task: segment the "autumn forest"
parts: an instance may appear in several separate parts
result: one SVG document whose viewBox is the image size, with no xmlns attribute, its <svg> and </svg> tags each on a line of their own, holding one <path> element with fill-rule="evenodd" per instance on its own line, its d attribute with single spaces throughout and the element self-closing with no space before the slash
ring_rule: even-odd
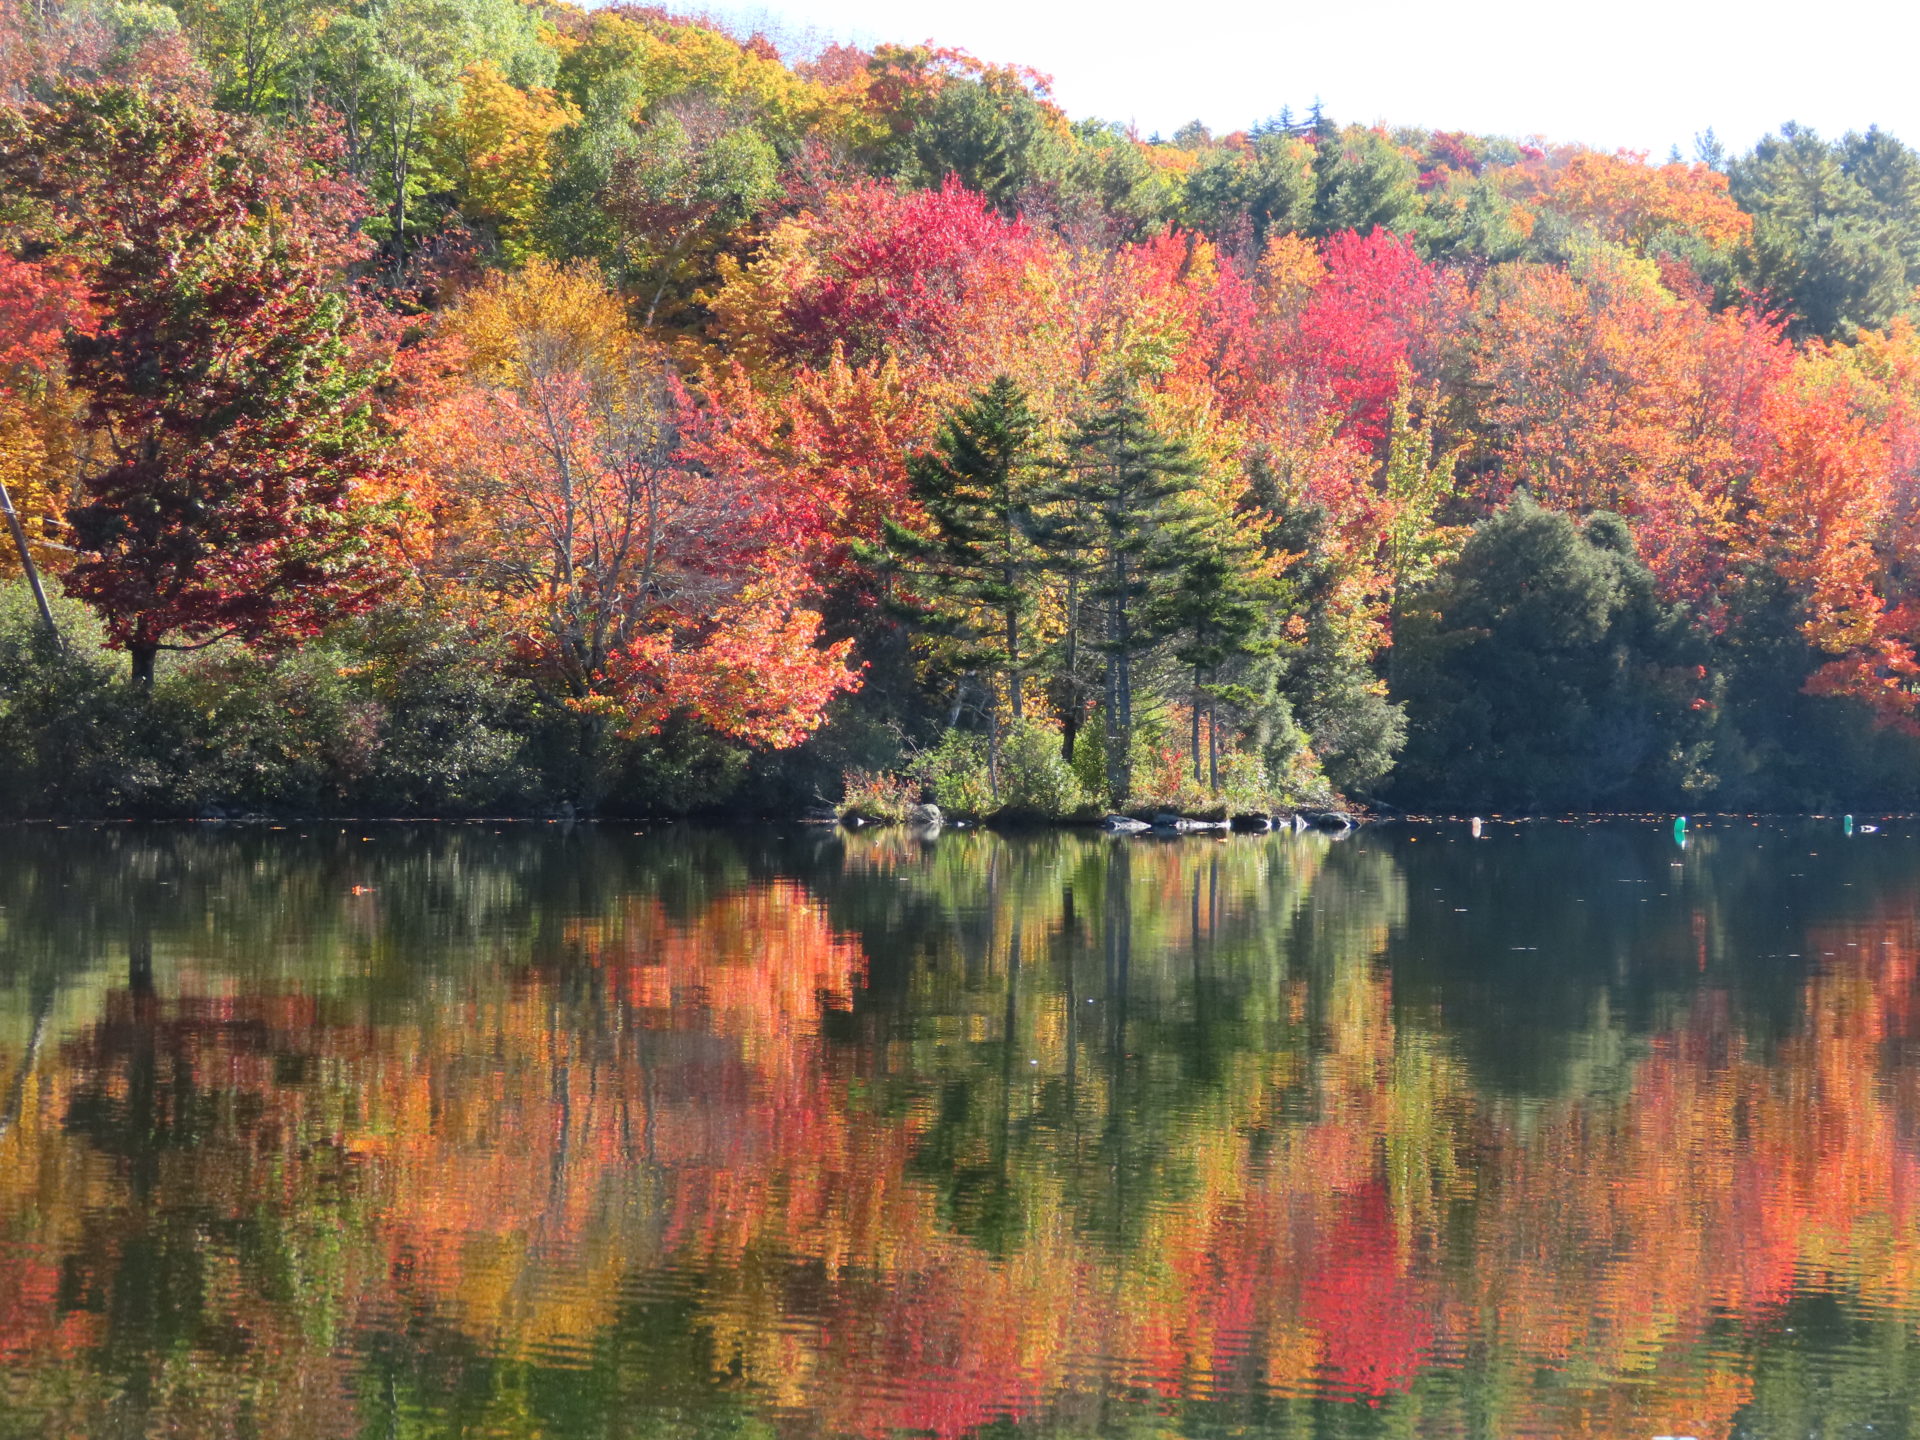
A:
<svg viewBox="0 0 1920 1440">
<path fill-rule="evenodd" d="M 1041 74 L 929 44 L 805 49 L 654 9 L 515 0 L 0 0 L 0 475 L 14 511 L 0 598 L 0 817 L 290 813 L 651 815 L 933 801 L 962 815 L 1095 816 L 1115 807 L 1226 814 L 1350 800 L 1416 809 L 1887 808 L 1920 801 L 1920 154 L 1882 130 L 1828 136 L 1788 123 L 1739 154 L 1703 134 L 1689 157 L 1604 152 L 1541 138 L 1384 128 L 1282 104 L 1241 132 L 1146 135 L 1059 108 Z"/>
</svg>

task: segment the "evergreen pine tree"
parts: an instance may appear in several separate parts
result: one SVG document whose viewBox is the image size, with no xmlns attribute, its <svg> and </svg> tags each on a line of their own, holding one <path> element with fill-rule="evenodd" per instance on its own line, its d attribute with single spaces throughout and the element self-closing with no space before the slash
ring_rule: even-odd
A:
<svg viewBox="0 0 1920 1440">
<path fill-rule="evenodd" d="M 962 674 L 986 674 L 995 720 L 1002 700 L 1012 721 L 1023 718 L 1023 685 L 1033 663 L 1031 629 L 1041 557 L 1027 534 L 1038 422 L 1018 384 L 1002 375 L 946 420 L 932 449 L 912 457 L 908 466 L 910 492 L 927 516 L 921 528 L 886 520 L 883 566 L 904 578 L 914 597 L 905 615 L 910 625 L 935 639 L 944 659 Z"/>
<path fill-rule="evenodd" d="M 1223 705 L 1229 713 L 1248 714 L 1273 701 L 1276 679 L 1271 658 L 1278 647 L 1273 620 L 1286 611 L 1278 587 L 1259 573 L 1253 557 L 1227 539 L 1199 531 L 1182 546 L 1183 560 L 1156 615 L 1157 628 L 1172 638 L 1174 656 L 1189 675 L 1192 775 L 1196 784 L 1204 783 L 1216 794 L 1220 787 L 1219 733 Z M 1206 722 L 1206 771 L 1203 777 L 1201 735 L 1203 715 Z"/>
<path fill-rule="evenodd" d="M 1183 559 L 1183 508 L 1180 503 L 1199 467 L 1184 445 L 1159 435 L 1130 380 L 1116 375 L 1101 386 L 1092 409 L 1081 417 L 1067 440 L 1067 457 L 1055 466 L 1055 480 L 1036 498 L 1049 508 L 1034 533 L 1074 593 L 1084 589 L 1102 661 L 1101 697 L 1107 781 L 1111 801 L 1123 804 L 1130 793 L 1136 660 L 1163 638 L 1155 619 Z M 1074 665 L 1080 603 L 1070 598 L 1065 664 Z"/>
</svg>

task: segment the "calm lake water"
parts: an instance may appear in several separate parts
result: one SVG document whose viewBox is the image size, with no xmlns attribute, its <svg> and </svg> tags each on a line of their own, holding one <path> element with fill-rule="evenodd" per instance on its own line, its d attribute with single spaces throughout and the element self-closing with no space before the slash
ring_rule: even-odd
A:
<svg viewBox="0 0 1920 1440">
<path fill-rule="evenodd" d="M 1844 837 L 1838 822 L 1716 821 L 1677 846 L 1670 823 L 1395 825 L 1358 834 L 1121 841 L 1084 833 L 1030 836 L 516 825 L 13 829 L 0 833 L 0 1436 L 1093 1436 L 1862 1437 L 1920 1433 L 1920 839 L 1910 824 Z"/>
</svg>

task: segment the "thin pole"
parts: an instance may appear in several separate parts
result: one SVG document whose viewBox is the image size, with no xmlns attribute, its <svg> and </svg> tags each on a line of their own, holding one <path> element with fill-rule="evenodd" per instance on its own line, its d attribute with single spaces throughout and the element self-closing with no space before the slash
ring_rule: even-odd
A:
<svg viewBox="0 0 1920 1440">
<path fill-rule="evenodd" d="M 58 651 L 64 652 L 64 641 L 53 614 L 37 567 L 32 557 L 26 532 L 3 480 L 0 480 L 0 511 L 3 511 L 42 619 Z"/>
</svg>

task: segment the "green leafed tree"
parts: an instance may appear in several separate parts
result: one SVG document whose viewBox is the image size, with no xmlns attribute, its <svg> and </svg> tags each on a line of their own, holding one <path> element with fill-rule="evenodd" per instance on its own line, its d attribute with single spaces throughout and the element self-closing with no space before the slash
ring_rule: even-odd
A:
<svg viewBox="0 0 1920 1440">
<path fill-rule="evenodd" d="M 1185 553 L 1158 608 L 1155 626 L 1169 636 L 1173 656 L 1186 675 L 1193 780 L 1217 795 L 1221 787 L 1221 726 L 1224 721 L 1237 731 L 1244 723 L 1265 730 L 1286 719 L 1271 712 L 1284 707 L 1275 690 L 1274 656 L 1278 648 L 1277 624 L 1288 612 L 1282 587 L 1262 577 L 1251 554 L 1220 536 L 1196 530 L 1182 547 Z"/>
<path fill-rule="evenodd" d="M 975 77 L 951 76 L 934 88 L 889 147 L 893 172 L 904 183 L 936 189 L 951 175 L 988 198 L 1004 215 L 1016 214 L 1031 191 L 1058 178 L 1068 158 L 1068 136 L 1063 122 L 1033 93 L 1023 76 L 1007 70 L 988 70 Z"/>
<path fill-rule="evenodd" d="M 367 5 L 333 11 L 317 26 L 311 54 L 317 100 L 339 116 L 349 169 L 380 201 L 380 213 L 367 219 L 366 233 L 380 240 L 395 271 L 404 264 L 417 239 L 436 225 L 451 195 L 435 200 L 445 188 L 428 159 L 437 123 L 458 103 L 462 75 L 475 61 L 490 60 L 517 86 L 544 85 L 554 77 L 555 55 L 540 39 L 535 12 L 513 0 L 374 0 Z"/>
<path fill-rule="evenodd" d="M 1830 143 L 1810 129 L 1789 123 L 1730 166 L 1731 194 L 1754 219 L 1753 237 L 1740 278 L 1785 313 L 1792 333 L 1850 339 L 1860 331 L 1881 328 L 1908 307 L 1914 285 L 1920 282 L 1920 157 L 1899 141 L 1875 129 Z"/>
<path fill-rule="evenodd" d="M 1257 137 L 1243 147 L 1221 147 L 1205 153 L 1187 177 L 1180 196 L 1182 220 L 1217 240 L 1229 243 L 1243 238 L 1257 248 L 1264 245 L 1270 234 L 1303 231 L 1311 221 L 1314 199 L 1314 149 L 1303 140 L 1275 129 Z"/>
<path fill-rule="evenodd" d="M 1540 508 L 1523 494 L 1480 525 L 1455 560 L 1443 567 L 1423 602 L 1404 607 L 1393 653 L 1393 685 L 1409 714 L 1409 740 L 1393 782 L 1395 795 L 1422 806 L 1555 810 L 1680 803 L 1701 777 L 1711 725 L 1711 706 L 1684 613 L 1662 602 L 1622 519 L 1600 512 L 1583 521 Z"/>
<path fill-rule="evenodd" d="M 1335 131 L 1325 124 L 1316 133 L 1313 161 L 1313 196 L 1309 232 L 1321 237 L 1352 230 L 1366 235 L 1379 227 L 1401 232 L 1410 228 L 1419 212 L 1418 168 L 1414 160 L 1384 132 L 1356 125 Z"/>
<path fill-rule="evenodd" d="M 677 300 L 687 301 L 702 283 L 711 279 L 713 258 L 740 228 L 774 197 L 778 183 L 778 159 L 770 142 L 752 125 L 734 117 L 705 97 L 686 97 L 663 106 L 612 157 L 601 199 L 614 228 L 618 270 L 639 295 L 649 325 Z"/>
</svg>

